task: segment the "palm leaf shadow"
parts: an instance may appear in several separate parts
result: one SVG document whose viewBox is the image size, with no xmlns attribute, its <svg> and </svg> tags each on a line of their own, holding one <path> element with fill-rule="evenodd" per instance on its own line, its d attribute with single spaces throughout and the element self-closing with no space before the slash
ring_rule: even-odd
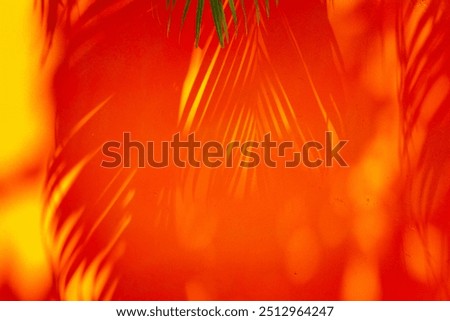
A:
<svg viewBox="0 0 450 321">
<path fill-rule="evenodd" d="M 211 19 L 219 44 L 206 47 L 200 39 L 201 28 L 208 24 L 196 14 L 191 41 L 203 47 L 205 58 L 189 93 L 180 120 L 178 110 L 173 109 L 180 103 L 180 89 L 184 83 L 193 47 L 183 48 L 175 37 L 167 37 L 166 23 L 173 30 L 177 16 L 180 24 L 189 22 L 187 7 L 170 2 L 168 16 L 166 6 L 154 1 L 94 1 L 78 16 L 77 11 L 78 1 L 63 2 L 50 0 L 42 4 L 50 47 L 57 32 L 61 32 L 68 42 L 55 78 L 54 91 L 56 110 L 56 149 L 53 162 L 49 170 L 46 226 L 51 236 L 49 241 L 53 258 L 56 283 L 55 295 L 61 298 L 82 299 L 184 299 L 184 291 L 173 292 L 173 287 L 183 289 L 184 279 L 172 280 L 167 264 L 176 264 L 183 249 L 177 245 L 172 210 L 169 205 L 178 175 L 165 171 L 136 172 L 130 169 L 99 171 L 100 149 L 105 140 L 120 139 L 123 131 L 131 131 L 144 141 L 151 135 L 158 142 L 169 136 L 177 129 L 185 129 L 187 123 L 194 128 L 202 129 L 202 121 L 209 123 L 217 117 L 218 109 L 209 114 L 208 96 L 202 96 L 191 121 L 187 122 L 206 70 L 213 67 L 213 81 L 209 82 L 215 103 L 225 100 L 228 110 L 220 117 L 218 126 L 228 126 L 237 120 L 227 114 L 237 115 L 245 109 L 257 115 L 256 119 L 267 119 L 271 128 L 279 127 L 281 132 L 293 130 L 300 140 L 315 137 L 327 129 L 341 131 L 342 92 L 334 56 L 340 56 L 327 16 L 326 5 L 323 1 L 298 2 L 285 0 L 285 16 L 273 12 L 268 20 L 259 13 L 263 7 L 268 15 L 269 1 L 244 6 L 243 2 L 229 1 L 229 16 L 218 1 L 210 1 Z M 296 62 L 295 67 L 277 74 L 281 64 L 276 58 L 277 46 L 288 46 Z M 299 75 L 299 83 L 288 83 L 280 79 L 292 73 Z M 226 38 L 236 28 L 248 30 L 246 36 Z M 278 104 L 278 113 L 274 118 L 264 107 L 273 103 Z M 246 88 L 255 93 L 237 103 L 230 99 L 241 96 Z M 298 90 L 307 101 L 290 101 Z M 251 100 L 262 101 L 255 112 L 250 105 Z M 140 265 L 160 272 L 153 275 L 144 272 Z M 213 55 L 219 56 L 216 67 L 210 64 Z M 219 68 L 234 62 L 236 66 L 226 70 Z M 284 34 L 285 43 L 276 37 L 278 31 Z M 220 88 L 230 88 L 223 98 Z M 151 293 L 147 287 L 135 284 L 152 284 Z M 272 19 L 278 19 L 278 25 L 269 25 Z M 242 130 L 248 133 L 251 127 L 242 125 Z M 198 0 L 197 12 L 204 8 Z M 303 122 L 298 122 L 298 114 L 302 114 Z M 143 249 L 151 252 L 143 258 Z M 152 108 L 142 102 L 150 101 Z M 237 55 L 227 55 L 227 50 Z"/>
<path fill-rule="evenodd" d="M 401 85 L 399 95 L 403 125 L 404 150 L 406 177 L 404 201 L 407 205 L 412 223 L 419 232 L 429 260 L 436 260 L 430 254 L 426 230 L 431 224 L 442 228 L 444 244 L 448 244 L 449 238 L 448 210 L 450 198 L 449 170 L 450 146 L 448 139 L 450 124 L 450 114 L 449 110 L 450 98 L 449 82 L 450 78 L 450 6 L 447 1 L 402 1 L 398 8 L 397 34 L 399 58 L 401 69 Z M 449 265 L 445 259 L 440 266 L 429 264 L 437 297 L 449 297 L 448 279 Z"/>
</svg>

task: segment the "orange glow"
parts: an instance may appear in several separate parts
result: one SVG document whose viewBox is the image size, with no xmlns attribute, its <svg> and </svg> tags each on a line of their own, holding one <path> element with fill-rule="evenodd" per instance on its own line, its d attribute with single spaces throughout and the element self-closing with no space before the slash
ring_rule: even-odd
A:
<svg viewBox="0 0 450 321">
<path fill-rule="evenodd" d="M 37 28 L 32 2 L 24 1 L 2 2 L 0 6 L 0 36 L 2 43 L 0 66 L 2 77 L 1 85 L 0 118 L 0 299 L 37 300 L 47 298 L 51 288 L 52 277 L 47 252 L 44 246 L 42 230 L 43 191 L 46 161 L 50 151 L 51 116 L 48 111 L 48 102 L 45 77 L 36 78 L 39 70 L 40 56 L 35 54 L 41 47 L 41 41 L 44 37 Z"/>
<path fill-rule="evenodd" d="M 18 298 L 30 300 L 40 299 L 46 295 L 51 282 L 51 277 L 47 255 L 42 244 L 40 217 L 42 200 L 38 193 L 28 187 L 12 197 L 6 202 L 4 201 L 0 207 L 2 215 L 0 218 L 0 247 L 2 254 L 0 265 L 0 282 L 3 284 L 9 284 L 13 292 Z"/>
<path fill-rule="evenodd" d="M 377 267 L 376 265 L 369 262 L 356 260 L 351 260 L 349 263 L 343 279 L 342 299 L 347 300 L 381 300 L 381 295 L 380 282 Z"/>
<path fill-rule="evenodd" d="M 320 258 L 324 255 L 321 251 L 320 246 L 314 232 L 305 227 L 303 227 L 293 234 L 287 245 L 286 256 L 286 261 L 287 273 L 294 282 L 305 283 L 309 281 L 319 268 L 321 260 Z"/>
</svg>

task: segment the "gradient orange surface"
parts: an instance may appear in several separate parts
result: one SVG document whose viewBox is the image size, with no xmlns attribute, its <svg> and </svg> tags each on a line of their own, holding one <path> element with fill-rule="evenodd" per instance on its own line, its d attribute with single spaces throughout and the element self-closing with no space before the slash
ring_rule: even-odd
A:
<svg viewBox="0 0 450 321">
<path fill-rule="evenodd" d="M 245 2 L 246 25 L 241 1 L 237 2 L 238 23 L 234 26 L 227 0 L 225 4 L 230 38 L 220 47 L 207 1 L 198 49 L 194 47 L 195 9 L 191 7 L 181 31 L 182 0 L 168 11 L 165 1 L 96 1 L 62 2 L 54 13 L 51 0 L 43 2 L 50 18 L 59 17 L 45 64 L 40 64 L 50 37 L 44 35 L 45 20 L 39 21 L 39 10 L 24 1 L 1 5 L 2 73 L 0 124 L 0 300 L 449 300 L 449 267 L 449 126 L 450 46 L 450 5 L 436 0 L 410 2 L 402 1 L 301 1 L 287 0 L 271 1 L 269 18 L 265 12 L 265 2 Z M 110 140 L 121 140 L 123 132 L 131 132 L 134 140 L 162 142 L 178 132 L 184 135 L 194 132 L 200 141 L 261 141 L 268 131 L 276 141 L 294 141 L 299 145 L 311 140 L 323 141 L 325 131 L 333 131 L 333 139 L 349 140 L 342 153 L 350 167 L 312 168 L 184 168 L 101 168 L 101 145 Z"/>
</svg>

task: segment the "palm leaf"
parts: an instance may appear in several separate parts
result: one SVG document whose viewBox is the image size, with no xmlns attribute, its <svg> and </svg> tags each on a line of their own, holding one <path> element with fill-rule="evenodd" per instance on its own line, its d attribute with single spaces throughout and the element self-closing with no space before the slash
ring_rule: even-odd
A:
<svg viewBox="0 0 450 321">
<path fill-rule="evenodd" d="M 449 116 L 447 105 L 450 98 L 450 92 L 446 90 L 440 94 L 437 90 L 443 85 L 442 81 L 449 78 L 450 71 L 448 43 L 450 39 L 450 7 L 446 2 L 436 1 L 431 1 L 426 5 L 419 6 L 408 2 L 401 8 L 397 30 L 399 42 L 399 54 L 402 71 L 402 78 L 400 96 L 401 112 L 403 119 L 404 146 L 406 154 L 413 146 L 418 138 L 414 136 L 414 130 L 425 130 L 425 139 L 417 161 L 417 169 L 427 175 L 431 174 L 432 168 L 429 166 L 441 166 L 444 159 L 449 156 L 447 151 L 448 145 L 444 143 Z M 435 148 L 440 148 L 439 158 L 436 158 Z M 437 187 L 436 182 L 430 186 Z M 432 192 L 431 197 L 437 196 Z"/>
<path fill-rule="evenodd" d="M 397 27 L 398 47 L 401 70 L 400 106 L 403 123 L 404 149 L 404 158 L 409 161 L 406 165 L 406 195 L 405 203 L 409 205 L 409 211 L 413 223 L 423 237 L 423 245 L 427 252 L 428 244 L 425 231 L 430 224 L 443 227 L 448 236 L 448 210 L 450 198 L 450 184 L 448 180 L 450 169 L 448 165 L 450 161 L 450 145 L 448 139 L 450 124 L 450 90 L 449 86 L 450 78 L 450 51 L 448 47 L 450 40 L 450 4 L 446 1 L 433 0 L 425 2 L 402 1 L 398 7 L 399 13 Z M 444 266 L 430 272 L 434 275 L 433 283 L 441 294 L 449 295 L 449 290 L 446 282 L 447 278 L 448 262 L 444 262 Z"/>
<path fill-rule="evenodd" d="M 50 46 L 55 32 L 59 25 L 70 27 L 73 21 L 73 14 L 77 15 L 78 4 L 78 0 L 68 0 L 64 1 L 54 0 L 40 0 L 41 6 L 40 5 L 41 15 L 45 21 L 47 35 L 49 41 L 48 45 Z M 237 9 L 238 4 L 242 9 L 243 19 L 247 25 L 247 20 L 244 0 L 235 3 L 235 0 L 228 0 L 226 6 L 222 0 L 208 0 L 211 10 L 211 14 L 215 25 L 215 29 L 220 43 L 223 46 L 228 37 L 228 31 L 227 16 L 224 8 L 229 7 L 233 20 L 236 26 L 240 18 Z M 185 0 L 184 7 L 180 18 L 182 27 L 186 19 L 190 8 L 196 3 L 195 39 L 195 43 L 198 45 L 202 23 L 202 18 L 205 8 L 205 0 L 198 0 L 193 2 L 192 0 Z M 106 11 L 113 7 L 127 5 L 134 1 L 115 1 L 89 0 L 88 7 L 99 13 Z M 177 4 L 178 0 L 166 0 L 166 8 L 172 13 Z M 260 21 L 260 7 L 259 0 L 254 0 L 253 4 L 256 9 L 256 20 Z M 264 6 L 267 17 L 270 13 L 270 0 L 264 0 Z M 169 31 L 172 23 L 172 15 L 168 16 L 167 27 Z M 278 6 L 278 0 L 274 1 Z M 135 3 L 140 1 L 134 0 Z"/>
<path fill-rule="evenodd" d="M 259 16 L 260 2 L 254 1 L 247 15 L 243 1 L 229 2 L 231 14 L 228 18 L 220 1 L 209 1 L 215 28 L 208 31 L 206 45 L 201 49 L 184 48 L 175 40 L 167 36 L 150 1 L 97 1 L 92 2 L 79 18 L 72 22 L 76 1 L 65 2 L 50 1 L 47 7 L 47 32 L 51 38 L 58 28 L 69 28 L 68 44 L 54 83 L 57 126 L 55 156 L 49 171 L 46 225 L 52 250 L 56 283 L 62 299 L 122 299 L 125 292 L 142 299 L 144 292 L 146 299 L 183 299 L 188 275 L 181 272 L 176 281 L 138 268 L 158 266 L 160 274 L 172 268 L 183 252 L 177 240 L 175 216 L 183 214 L 198 216 L 207 219 L 208 205 L 200 204 L 192 208 L 193 192 L 199 185 L 207 186 L 194 196 L 204 199 L 225 199 L 216 192 L 226 190 L 227 195 L 241 194 L 250 184 L 243 171 L 237 170 L 227 175 L 221 172 L 211 178 L 188 170 L 174 173 L 161 171 L 99 170 L 99 150 L 105 141 L 119 139 L 124 131 L 131 131 L 145 140 L 150 136 L 156 141 L 169 137 L 176 131 L 193 130 L 217 136 L 222 139 L 235 138 L 237 130 L 242 140 L 249 140 L 271 129 L 279 137 L 292 137 L 299 141 L 321 136 L 326 129 L 340 129 L 339 123 L 340 87 L 332 52 L 336 50 L 332 30 L 322 1 L 301 2 L 299 11 L 285 9 L 286 14 L 271 14 L 271 21 L 281 26 L 281 40 L 277 31 L 269 28 L 269 20 Z M 193 39 L 198 44 L 205 7 L 205 0 L 197 0 Z M 228 46 L 224 49 L 228 31 L 233 23 L 246 26 L 248 36 L 230 37 Z M 288 67 L 277 55 L 280 40 L 289 48 L 291 63 Z M 189 9 L 196 2 L 185 2 L 179 21 L 187 20 Z M 336 81 L 322 82 L 323 70 L 327 70 L 327 78 Z M 171 11 L 177 3 L 168 0 L 165 4 Z M 216 33 L 220 45 L 212 43 Z M 173 203 L 184 205 L 177 211 Z M 200 55 L 200 60 L 192 59 L 191 55 Z M 320 25 L 319 30 L 305 27 Z M 178 91 L 182 87 L 186 97 Z M 118 280 L 117 275 L 126 274 Z"/>
</svg>

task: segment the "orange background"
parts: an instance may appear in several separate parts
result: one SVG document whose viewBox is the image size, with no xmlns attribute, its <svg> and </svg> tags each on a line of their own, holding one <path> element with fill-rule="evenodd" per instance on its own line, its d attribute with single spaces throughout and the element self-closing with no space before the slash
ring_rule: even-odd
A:
<svg viewBox="0 0 450 321">
<path fill-rule="evenodd" d="M 124 33 L 109 41 L 117 26 L 106 24 L 105 40 L 86 61 L 77 49 L 62 56 L 58 37 L 45 65 L 40 64 L 46 40 L 37 10 L 25 0 L 0 4 L 1 65 L 0 136 L 0 300 L 83 299 L 284 299 L 374 300 L 387 299 L 448 299 L 450 286 L 448 236 L 447 212 L 444 205 L 448 203 L 447 183 L 438 181 L 435 189 L 413 190 L 408 197 L 403 194 L 421 173 L 414 165 L 426 135 L 431 117 L 449 89 L 448 70 L 433 87 L 412 136 L 413 144 L 408 158 L 403 153 L 402 122 L 398 100 L 402 67 L 398 59 L 394 9 L 383 2 L 359 0 L 333 2 L 327 12 L 343 58 L 345 70 L 330 71 L 320 58 L 306 55 L 304 63 L 317 76 L 312 81 L 302 74 L 296 78 L 291 62 L 296 51 L 276 38 L 290 39 L 289 29 L 277 31 L 286 14 L 295 34 L 295 16 L 281 3 L 261 25 L 269 31 L 268 41 L 279 42 L 277 47 L 269 45 L 267 51 L 272 60 L 254 71 L 274 82 L 276 73 L 283 79 L 297 117 L 270 113 L 270 106 L 287 105 L 286 101 L 264 102 L 264 96 L 246 97 L 257 90 L 259 80 L 249 84 L 237 77 L 237 84 L 229 87 L 231 100 L 222 100 L 211 94 L 212 105 L 224 108 L 206 107 L 205 98 L 218 89 L 201 86 L 208 66 L 212 69 L 208 85 L 223 76 L 219 66 L 230 66 L 232 60 L 226 52 L 242 57 L 243 48 L 250 50 L 259 35 L 251 26 L 246 39 L 242 32 L 221 50 L 210 28 L 203 31 L 199 49 L 192 49 L 193 37 L 185 36 L 193 26 L 193 19 L 187 21 L 179 49 L 173 32 L 163 47 L 141 47 L 143 41 L 156 39 L 132 24 Z M 278 139 L 321 138 L 324 130 L 332 130 L 337 137 L 350 140 L 345 153 L 350 169 L 335 168 L 319 171 L 303 170 L 293 173 L 283 169 L 246 171 L 170 170 L 147 176 L 138 170 L 105 172 L 78 156 L 84 148 L 86 156 L 101 137 L 116 139 L 119 132 L 130 129 L 144 142 L 149 132 L 135 122 L 140 116 L 158 132 L 149 134 L 160 140 L 176 130 L 199 132 L 203 140 L 260 139 L 267 130 L 277 131 Z M 78 145 L 70 147 L 61 164 L 72 165 L 61 178 L 54 188 L 62 190 L 61 197 L 54 189 L 44 216 L 47 169 L 52 157 L 60 152 L 65 137 L 72 137 L 68 127 L 54 122 L 55 114 L 75 127 L 86 109 L 93 108 L 103 113 L 102 103 L 108 104 L 110 99 L 119 112 L 92 115 L 94 124 L 85 119 L 89 128 L 80 134 Z M 309 87 L 311 83 L 319 88 L 342 94 L 335 109 L 330 99 L 319 109 Z M 154 97 L 134 94 L 153 80 L 159 96 L 149 113 L 143 107 Z M 167 67 L 152 75 L 141 75 L 140 64 L 147 66 L 145 58 Z M 109 221 L 95 221 L 114 198 L 124 207 L 114 207 Z M 176 74 L 184 75 L 182 82 L 162 94 L 158 82 L 166 83 Z M 422 193 L 436 193 L 434 204 L 415 202 Z M 160 112 L 161 105 L 172 101 L 174 91 L 181 97 L 170 111 Z M 52 85 L 53 70 L 61 61 L 63 66 L 57 87 Z M 321 40 L 319 32 L 317 38 L 300 40 L 312 51 Z M 109 178 L 116 175 L 119 181 L 112 192 L 107 189 Z M 179 122 L 171 128 L 163 121 L 173 115 Z M 446 161 L 448 141 L 443 141 L 440 150 Z M 122 79 L 120 90 L 113 89 L 115 78 Z M 152 207 L 149 216 L 144 199 L 148 198 Z M 116 75 L 116 69 L 129 71 L 128 75 Z M 301 128 L 288 132 L 286 123 Z M 416 44 L 426 41 L 427 29 Z M 445 178 L 448 163 L 444 162 L 441 167 Z M 64 201 L 64 190 L 73 192 Z M 137 67 L 128 69 L 127 63 L 135 63 Z M 237 61 L 236 66 L 246 67 L 246 63 Z M 143 50 L 139 54 L 126 46 Z M 88 69 L 88 83 L 82 78 Z M 94 204 L 92 194 L 100 197 Z M 151 237 L 143 232 L 147 226 Z M 196 103 L 196 94 L 203 99 Z M 58 129 L 55 146 L 55 125 Z M 140 195 L 149 189 L 149 196 Z M 84 236 L 89 240 L 81 246 Z"/>
</svg>

